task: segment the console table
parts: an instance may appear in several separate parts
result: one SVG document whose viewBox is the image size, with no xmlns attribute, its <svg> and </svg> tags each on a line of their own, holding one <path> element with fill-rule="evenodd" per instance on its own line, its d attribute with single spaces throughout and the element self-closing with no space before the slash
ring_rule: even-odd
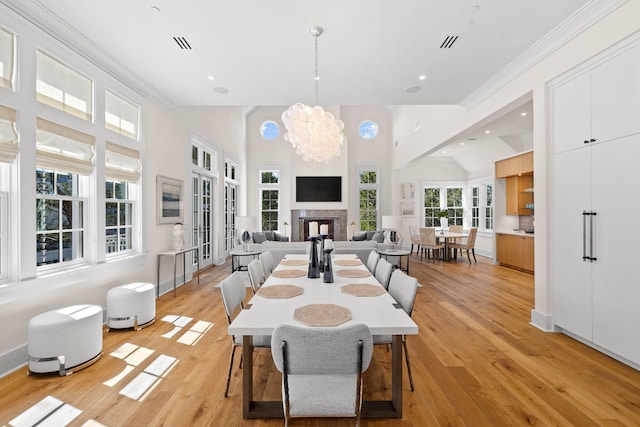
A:
<svg viewBox="0 0 640 427">
<path fill-rule="evenodd" d="M 160 286 L 160 274 L 161 258 L 164 256 L 173 257 L 173 292 L 175 298 L 176 292 L 176 283 L 177 267 L 176 269 L 178 255 L 182 255 L 183 265 L 183 271 L 185 278 L 185 284 L 186 282 L 186 253 L 191 252 L 195 252 L 197 266 L 198 286 L 200 283 L 199 277 L 200 269 L 199 256 L 198 252 L 199 248 L 197 247 L 188 248 L 180 250 L 167 251 L 158 253 L 157 274 L 157 290 L 156 294 L 159 298 Z"/>
</svg>

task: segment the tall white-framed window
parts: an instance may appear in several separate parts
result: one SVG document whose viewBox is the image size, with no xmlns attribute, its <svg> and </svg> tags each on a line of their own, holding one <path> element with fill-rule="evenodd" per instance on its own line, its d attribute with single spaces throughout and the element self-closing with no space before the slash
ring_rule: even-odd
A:
<svg viewBox="0 0 640 427">
<path fill-rule="evenodd" d="M 94 108 L 93 101 L 93 81 L 75 70 L 38 49 L 36 55 L 36 99 L 40 102 L 88 121 L 92 121 Z"/>
<path fill-rule="evenodd" d="M 6 88 L 12 90 L 14 89 L 15 57 L 15 35 L 1 28 L 0 29 L 0 87 Z"/>
<path fill-rule="evenodd" d="M 464 218 L 468 208 L 466 201 L 465 187 L 461 184 L 455 183 L 425 183 L 423 186 L 423 217 L 425 227 L 437 227 L 441 226 L 440 219 L 437 214 L 441 211 L 448 211 L 448 225 L 465 225 Z"/>
<path fill-rule="evenodd" d="M 359 226 L 361 231 L 372 231 L 377 230 L 378 213 L 379 181 L 379 168 L 374 167 L 370 168 L 359 168 L 358 173 Z"/>
<path fill-rule="evenodd" d="M 440 198 L 441 189 L 438 187 L 426 187 L 423 189 L 424 195 L 424 203 L 423 207 L 424 227 L 433 227 L 440 226 L 438 214 L 441 209 L 441 203 Z"/>
<path fill-rule="evenodd" d="M 459 187 L 447 187 L 446 192 L 446 204 L 445 208 L 448 212 L 448 225 L 463 225 L 464 221 L 463 191 L 463 187 Z"/>
<path fill-rule="evenodd" d="M 41 270 L 48 265 L 78 262 L 84 258 L 85 238 L 85 220 L 88 189 L 88 177 L 93 171 L 94 138 L 90 135 L 38 118 L 36 124 L 36 234 L 37 267 Z"/>
<path fill-rule="evenodd" d="M 484 230 L 487 231 L 493 231 L 494 218 L 493 195 L 493 184 L 485 184 L 485 216 L 484 221 L 485 225 Z"/>
<path fill-rule="evenodd" d="M 472 185 L 471 188 L 471 227 L 479 227 L 480 221 L 480 185 Z"/>
<path fill-rule="evenodd" d="M 120 145 L 107 142 L 105 153 L 105 242 L 106 254 L 121 254 L 131 251 L 134 247 L 134 214 L 137 206 L 135 198 L 137 193 L 136 187 L 140 177 L 140 155 L 138 151 Z"/>
<path fill-rule="evenodd" d="M 280 198 L 280 173 L 278 169 L 259 170 L 260 218 L 261 229 L 267 231 L 278 231 Z"/>
<path fill-rule="evenodd" d="M 105 90 L 105 127 L 109 130 L 134 140 L 138 140 L 138 134 L 140 115 L 140 108 L 123 98 L 108 90 Z"/>
<path fill-rule="evenodd" d="M 485 231 L 489 232 L 493 230 L 494 217 L 493 202 L 493 184 L 492 180 L 486 179 L 479 179 L 469 183 L 468 189 L 470 196 L 470 227 L 477 227 L 479 231 Z"/>
<path fill-rule="evenodd" d="M 224 163 L 224 205 L 225 214 L 224 218 L 225 236 L 225 252 L 233 249 L 235 245 L 235 239 L 237 232 L 235 223 L 238 212 L 238 204 L 240 183 L 238 179 L 239 177 L 239 165 L 235 162 L 227 158 Z"/>
</svg>

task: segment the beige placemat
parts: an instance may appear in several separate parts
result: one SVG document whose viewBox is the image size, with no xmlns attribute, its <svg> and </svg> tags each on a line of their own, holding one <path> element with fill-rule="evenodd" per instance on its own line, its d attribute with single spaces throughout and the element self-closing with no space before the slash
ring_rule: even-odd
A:
<svg viewBox="0 0 640 427">
<path fill-rule="evenodd" d="M 341 277 L 350 278 L 362 278 L 370 276 L 371 274 L 368 270 L 358 269 L 344 269 L 342 270 L 338 270 L 336 274 Z"/>
<path fill-rule="evenodd" d="M 264 286 L 257 291 L 257 295 L 267 298 L 279 299 L 283 299 L 298 296 L 303 294 L 303 288 L 295 285 L 285 284 L 280 285 Z"/>
<path fill-rule="evenodd" d="M 360 297 L 373 297 L 381 295 L 387 292 L 383 287 L 377 285 L 362 283 L 351 283 L 353 284 L 348 284 L 341 287 L 342 293 Z"/>
<path fill-rule="evenodd" d="M 343 260 L 338 260 L 334 261 L 335 266 L 336 265 L 343 266 L 357 266 L 362 265 L 361 261 L 357 259 L 341 259 Z"/>
<path fill-rule="evenodd" d="M 312 304 L 302 307 L 296 308 L 294 312 L 294 319 L 308 326 L 337 326 L 352 319 L 350 311 L 348 308 L 332 304 Z"/>
<path fill-rule="evenodd" d="M 278 270 L 274 271 L 271 275 L 278 278 L 295 278 L 302 277 L 307 275 L 307 272 L 303 270 L 295 269 L 286 269 L 284 270 Z"/>
<path fill-rule="evenodd" d="M 303 266 L 308 264 L 308 261 L 300 259 L 293 259 L 287 260 L 289 259 L 283 259 L 280 264 L 284 266 Z"/>
</svg>

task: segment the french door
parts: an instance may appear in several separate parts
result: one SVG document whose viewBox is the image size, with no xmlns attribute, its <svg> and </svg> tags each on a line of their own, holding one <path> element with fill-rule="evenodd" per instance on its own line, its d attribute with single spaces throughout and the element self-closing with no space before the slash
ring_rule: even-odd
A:
<svg viewBox="0 0 640 427">
<path fill-rule="evenodd" d="M 194 246 L 198 246 L 198 255 L 201 268 L 205 268 L 211 265 L 215 257 L 214 251 L 215 245 L 214 199 L 215 179 L 209 176 L 197 173 L 192 173 L 192 222 L 193 226 L 192 231 L 192 237 Z"/>
<path fill-rule="evenodd" d="M 236 233 L 235 221 L 238 204 L 238 197 L 239 185 L 230 182 L 226 182 L 224 187 L 225 195 L 225 219 L 224 223 L 225 229 L 225 251 L 227 252 L 233 249 L 235 245 L 234 240 Z"/>
</svg>

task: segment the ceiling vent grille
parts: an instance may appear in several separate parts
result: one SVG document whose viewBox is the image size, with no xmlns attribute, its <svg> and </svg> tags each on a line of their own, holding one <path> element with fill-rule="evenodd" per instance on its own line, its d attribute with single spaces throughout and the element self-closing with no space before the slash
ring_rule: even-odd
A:
<svg viewBox="0 0 640 427">
<path fill-rule="evenodd" d="M 453 47 L 454 43 L 458 40 L 459 36 L 455 35 L 448 35 L 450 36 L 446 36 L 440 46 L 441 49 L 449 49 Z"/>
<path fill-rule="evenodd" d="M 191 46 L 185 37 L 174 36 L 173 38 L 180 48 L 180 49 L 187 50 L 191 50 L 192 48 Z"/>
</svg>

